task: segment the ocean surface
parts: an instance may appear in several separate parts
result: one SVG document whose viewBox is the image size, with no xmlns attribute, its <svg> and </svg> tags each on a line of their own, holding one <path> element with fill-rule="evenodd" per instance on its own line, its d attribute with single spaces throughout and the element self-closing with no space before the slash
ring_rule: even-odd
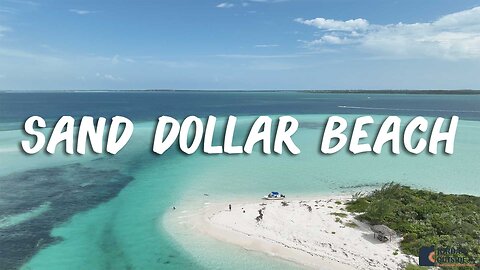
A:
<svg viewBox="0 0 480 270">
<path fill-rule="evenodd" d="M 295 265 L 197 235 L 183 234 L 165 225 L 161 218 L 174 207 L 189 204 L 198 204 L 208 200 L 224 200 L 259 197 L 273 190 L 296 196 L 319 194 L 349 193 L 360 188 L 374 188 L 391 181 L 448 193 L 480 194 L 480 95 L 331 94 L 298 92 L 172 92 L 45 92 L 0 93 L 0 269 L 270 269 L 275 266 L 294 270 Z M 189 156 L 181 153 L 174 146 L 162 156 L 151 153 L 153 133 L 158 116 L 167 115 L 181 119 L 189 115 L 204 117 L 211 115 L 219 117 L 219 127 L 228 115 L 239 116 L 234 142 L 241 145 L 254 119 L 260 115 L 288 115 L 295 116 L 301 125 L 293 139 L 303 153 L 296 155 L 264 155 L 257 150 L 250 155 L 206 155 L 199 152 Z M 399 155 L 390 154 L 386 144 L 381 155 L 369 154 L 352 155 L 345 150 L 326 156 L 318 151 L 325 120 L 331 115 L 341 115 L 351 122 L 358 116 L 373 115 L 376 123 L 366 129 L 373 137 L 386 115 L 401 115 L 403 125 L 416 115 L 429 118 L 460 116 L 454 155 L 410 154 L 403 152 Z M 84 156 L 40 153 L 31 156 L 22 153 L 18 142 L 28 138 L 22 130 L 23 122 L 31 115 L 43 116 L 50 128 L 61 115 L 70 115 L 78 119 L 85 115 L 96 117 L 126 116 L 135 122 L 135 131 L 128 145 L 117 156 L 88 153 Z M 223 133 L 219 128 L 214 137 L 218 144 Z"/>
</svg>

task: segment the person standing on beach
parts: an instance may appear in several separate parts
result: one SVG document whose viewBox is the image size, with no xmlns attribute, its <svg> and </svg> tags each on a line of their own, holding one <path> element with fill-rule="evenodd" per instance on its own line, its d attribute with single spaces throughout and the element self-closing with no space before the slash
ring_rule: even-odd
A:
<svg viewBox="0 0 480 270">
<path fill-rule="evenodd" d="M 229 211 L 233 210 L 232 209 L 232 207 L 230 203 L 229 205 Z"/>
</svg>

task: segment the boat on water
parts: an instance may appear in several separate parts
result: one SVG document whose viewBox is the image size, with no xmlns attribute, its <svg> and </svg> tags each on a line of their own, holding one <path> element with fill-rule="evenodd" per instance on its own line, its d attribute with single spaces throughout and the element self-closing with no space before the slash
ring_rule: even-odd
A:
<svg viewBox="0 0 480 270">
<path fill-rule="evenodd" d="M 274 192 L 274 191 L 269 194 L 263 197 L 263 199 L 270 200 L 283 200 L 285 197 L 286 196 L 278 192 Z"/>
</svg>

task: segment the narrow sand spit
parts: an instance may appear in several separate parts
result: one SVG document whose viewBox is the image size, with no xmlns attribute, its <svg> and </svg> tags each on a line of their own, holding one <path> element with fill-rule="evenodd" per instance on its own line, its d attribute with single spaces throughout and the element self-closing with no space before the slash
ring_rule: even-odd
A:
<svg viewBox="0 0 480 270">
<path fill-rule="evenodd" d="M 302 201 L 296 200 L 272 201 L 260 200 L 246 203 L 238 202 L 232 204 L 232 210 L 228 211 L 228 203 L 214 203 L 208 204 L 188 221 L 192 228 L 222 241 L 238 245 L 248 250 L 258 251 L 303 265 L 308 268 L 321 269 L 402 269 L 408 263 L 416 263 L 419 259 L 401 253 L 399 249 L 399 238 L 395 238 L 390 242 L 382 243 L 375 238 L 368 225 L 355 220 L 353 215 L 343 210 L 348 197 L 332 197 Z M 263 215 L 260 219 L 260 210 Z"/>
</svg>

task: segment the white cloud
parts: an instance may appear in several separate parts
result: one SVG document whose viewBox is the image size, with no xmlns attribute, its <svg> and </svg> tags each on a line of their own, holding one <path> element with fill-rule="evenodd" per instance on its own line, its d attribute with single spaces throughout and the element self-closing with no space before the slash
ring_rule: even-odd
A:
<svg viewBox="0 0 480 270">
<path fill-rule="evenodd" d="M 96 12 L 94 11 L 87 10 L 77 9 L 69 9 L 69 11 L 78 15 L 88 15 Z"/>
<path fill-rule="evenodd" d="M 304 43 L 307 47 L 315 47 L 327 44 L 335 45 L 339 45 L 352 44 L 353 42 L 352 40 L 348 38 L 330 34 L 325 34 L 327 35 L 324 35 L 318 39 L 312 41 L 308 41 L 300 40 L 299 41 Z"/>
<path fill-rule="evenodd" d="M 8 27 L 2 26 L 0 24 L 0 37 L 3 37 L 5 32 L 9 32 L 12 30 Z"/>
<path fill-rule="evenodd" d="M 111 62 L 113 63 L 111 64 L 116 64 L 120 63 L 120 56 L 118 55 L 114 55 L 116 56 L 113 56 Z"/>
<path fill-rule="evenodd" d="M 64 61 L 61 59 L 53 56 L 42 54 L 33 53 L 26 51 L 21 50 L 2 47 L 0 47 L 0 58 L 9 58 L 26 59 L 35 61 L 40 62 L 54 64 L 59 65 Z"/>
<path fill-rule="evenodd" d="M 37 2 L 25 0 L 7 0 L 8 2 L 16 4 L 20 4 L 33 6 L 37 6 L 40 4 Z"/>
<path fill-rule="evenodd" d="M 15 14 L 17 13 L 16 9 L 11 8 L 7 7 L 0 7 L 0 13 L 9 14 Z"/>
<path fill-rule="evenodd" d="M 268 48 L 277 47 L 280 45 L 276 44 L 258 44 L 254 46 L 257 48 Z"/>
<path fill-rule="evenodd" d="M 151 59 L 144 62 L 146 63 L 160 68 L 177 69 L 184 69 L 197 68 L 202 65 L 200 64 L 202 63 L 190 61 L 185 61 L 167 60 L 155 59 Z"/>
<path fill-rule="evenodd" d="M 286 2 L 289 0 L 250 0 L 250 2 L 263 3 L 277 3 Z"/>
<path fill-rule="evenodd" d="M 116 54 L 112 56 L 94 56 L 90 55 L 85 58 L 90 58 L 93 60 L 103 64 L 109 64 L 116 65 L 128 63 L 136 63 L 136 60 L 132 58 L 128 57 L 124 57 L 120 55 Z"/>
<path fill-rule="evenodd" d="M 123 78 L 114 76 L 110 74 L 104 74 L 97 72 L 96 75 L 96 77 L 107 80 L 112 81 L 121 81 L 125 80 Z"/>
<path fill-rule="evenodd" d="M 332 35 L 325 35 L 320 39 L 324 42 L 332 44 L 344 44 L 348 43 L 348 41 L 347 39 Z"/>
<path fill-rule="evenodd" d="M 364 19 L 359 18 L 345 21 L 333 20 L 334 19 L 317 18 L 309 20 L 305 20 L 301 18 L 298 18 L 294 21 L 301 23 L 312 26 L 314 26 L 322 30 L 333 31 L 351 31 L 364 30 L 368 29 L 369 25 L 368 21 Z"/>
<path fill-rule="evenodd" d="M 279 3 L 289 1 L 287 0 L 246 0 L 244 1 L 236 4 L 229 2 L 223 2 L 215 6 L 218 8 L 222 8 L 226 9 L 236 7 L 234 6 L 238 6 L 245 7 L 243 8 L 249 7 L 257 3 L 261 4 L 264 3 Z M 248 11 L 248 13 L 256 13 L 256 11 Z"/>
<path fill-rule="evenodd" d="M 296 22 L 316 27 L 321 30 L 322 36 L 315 40 L 307 42 L 307 46 L 345 45 L 354 46 L 375 54 L 392 57 L 409 58 L 428 57 L 452 59 L 480 58 L 480 6 L 471 9 L 446 15 L 432 22 L 406 24 L 402 23 L 382 25 L 370 24 L 366 19 L 359 19 L 342 21 L 320 18 L 310 20 L 296 19 Z"/>
<path fill-rule="evenodd" d="M 294 58 L 301 57 L 304 55 L 294 54 L 286 54 L 268 55 L 248 54 L 219 54 L 214 56 L 222 58 L 243 59 L 267 59 L 286 58 Z"/>
<path fill-rule="evenodd" d="M 219 4 L 215 7 L 220 8 L 231 8 L 235 6 L 233 3 L 224 2 Z"/>
</svg>

